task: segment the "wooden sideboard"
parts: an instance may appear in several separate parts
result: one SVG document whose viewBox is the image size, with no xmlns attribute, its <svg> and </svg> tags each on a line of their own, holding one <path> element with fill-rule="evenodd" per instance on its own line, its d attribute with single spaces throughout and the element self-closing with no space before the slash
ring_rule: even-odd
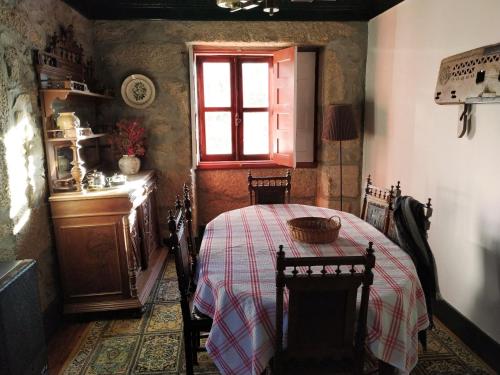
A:
<svg viewBox="0 0 500 375">
<path fill-rule="evenodd" d="M 130 176 L 126 184 L 118 188 L 108 190 L 60 193 L 53 195 L 49 198 L 54 226 L 64 299 L 64 313 L 74 313 L 127 309 L 142 309 L 166 259 L 167 251 L 160 246 L 159 231 L 155 192 L 157 186 L 154 171 L 144 171 L 134 176 Z"/>
</svg>

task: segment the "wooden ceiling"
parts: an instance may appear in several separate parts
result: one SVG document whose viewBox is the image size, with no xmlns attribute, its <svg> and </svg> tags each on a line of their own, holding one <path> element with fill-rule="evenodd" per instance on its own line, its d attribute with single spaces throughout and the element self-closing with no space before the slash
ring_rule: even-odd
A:
<svg viewBox="0 0 500 375">
<path fill-rule="evenodd" d="M 401 2 L 405 0 L 279 0 L 280 12 L 271 17 L 262 11 L 263 5 L 247 11 L 243 10 L 231 13 L 226 9 L 219 8 L 216 4 L 216 0 L 62 0 L 90 19 L 124 20 L 139 19 L 216 20 L 264 20 L 283 21 L 298 20 L 305 21 L 309 20 L 356 21 L 365 21 L 370 19 Z"/>
</svg>

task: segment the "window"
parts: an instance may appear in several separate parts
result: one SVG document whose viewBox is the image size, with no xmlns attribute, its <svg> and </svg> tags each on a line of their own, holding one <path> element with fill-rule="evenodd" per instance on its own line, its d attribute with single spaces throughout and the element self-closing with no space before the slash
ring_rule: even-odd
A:
<svg viewBox="0 0 500 375">
<path fill-rule="evenodd" d="M 269 91 L 270 71 L 272 61 L 269 56 L 198 56 L 197 61 L 198 85 L 198 105 L 200 144 L 201 161 L 270 160 L 269 130 Z"/>
<path fill-rule="evenodd" d="M 258 163 L 264 165 L 279 165 L 295 167 L 297 161 L 313 163 L 314 157 L 315 83 L 316 52 L 297 53 L 296 46 L 275 51 L 237 53 L 233 51 L 223 51 L 197 50 L 194 54 L 194 65 L 196 69 L 193 76 L 196 87 L 194 108 L 196 115 L 197 127 L 196 140 L 198 166 L 210 166 L 214 167 L 231 166 L 246 167 Z"/>
</svg>

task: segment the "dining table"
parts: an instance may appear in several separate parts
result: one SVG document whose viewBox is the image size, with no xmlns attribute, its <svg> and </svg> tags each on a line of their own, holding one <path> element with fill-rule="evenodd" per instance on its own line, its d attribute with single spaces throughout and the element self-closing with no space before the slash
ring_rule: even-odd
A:
<svg viewBox="0 0 500 375">
<path fill-rule="evenodd" d="M 414 265 L 409 255 L 377 229 L 353 214 L 332 209 L 300 204 L 275 204 L 271 205 L 254 205 L 222 213 L 207 224 L 200 249 L 194 305 L 199 311 L 213 318 L 213 324 L 206 343 L 207 352 L 223 375 L 260 375 L 273 357 L 276 319 L 276 255 L 279 245 L 283 245 L 287 257 L 324 256 L 344 256 L 364 254 L 369 242 L 373 242 L 376 259 L 373 284 L 370 291 L 367 325 L 366 346 L 373 356 L 384 363 L 394 367 L 401 374 L 408 374 L 418 362 L 418 332 L 427 328 L 429 324 L 424 294 Z M 334 242 L 323 244 L 312 244 L 296 241 L 292 237 L 287 226 L 287 220 L 299 217 L 314 217 L 329 218 L 337 214 L 341 220 L 341 227 L 338 238 Z"/>
</svg>

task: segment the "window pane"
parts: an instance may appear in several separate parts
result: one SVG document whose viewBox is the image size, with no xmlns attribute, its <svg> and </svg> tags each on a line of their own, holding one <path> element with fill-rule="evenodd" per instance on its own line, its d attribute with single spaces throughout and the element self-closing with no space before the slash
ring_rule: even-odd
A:
<svg viewBox="0 0 500 375">
<path fill-rule="evenodd" d="M 242 70 L 243 92 L 243 104 L 244 108 L 254 108 L 263 107 L 267 108 L 269 105 L 269 67 L 268 63 L 242 63 Z"/>
<path fill-rule="evenodd" d="M 231 112 L 205 112 L 205 129 L 206 151 L 206 155 L 228 154 L 232 154 L 231 127 Z"/>
<path fill-rule="evenodd" d="M 243 141 L 244 145 L 243 147 L 244 155 L 269 154 L 269 112 L 245 112 L 243 119 L 244 128 Z"/>
<path fill-rule="evenodd" d="M 231 107 L 231 96 L 230 73 L 230 62 L 214 63 L 205 62 L 203 65 L 204 95 L 205 107 Z"/>
</svg>

